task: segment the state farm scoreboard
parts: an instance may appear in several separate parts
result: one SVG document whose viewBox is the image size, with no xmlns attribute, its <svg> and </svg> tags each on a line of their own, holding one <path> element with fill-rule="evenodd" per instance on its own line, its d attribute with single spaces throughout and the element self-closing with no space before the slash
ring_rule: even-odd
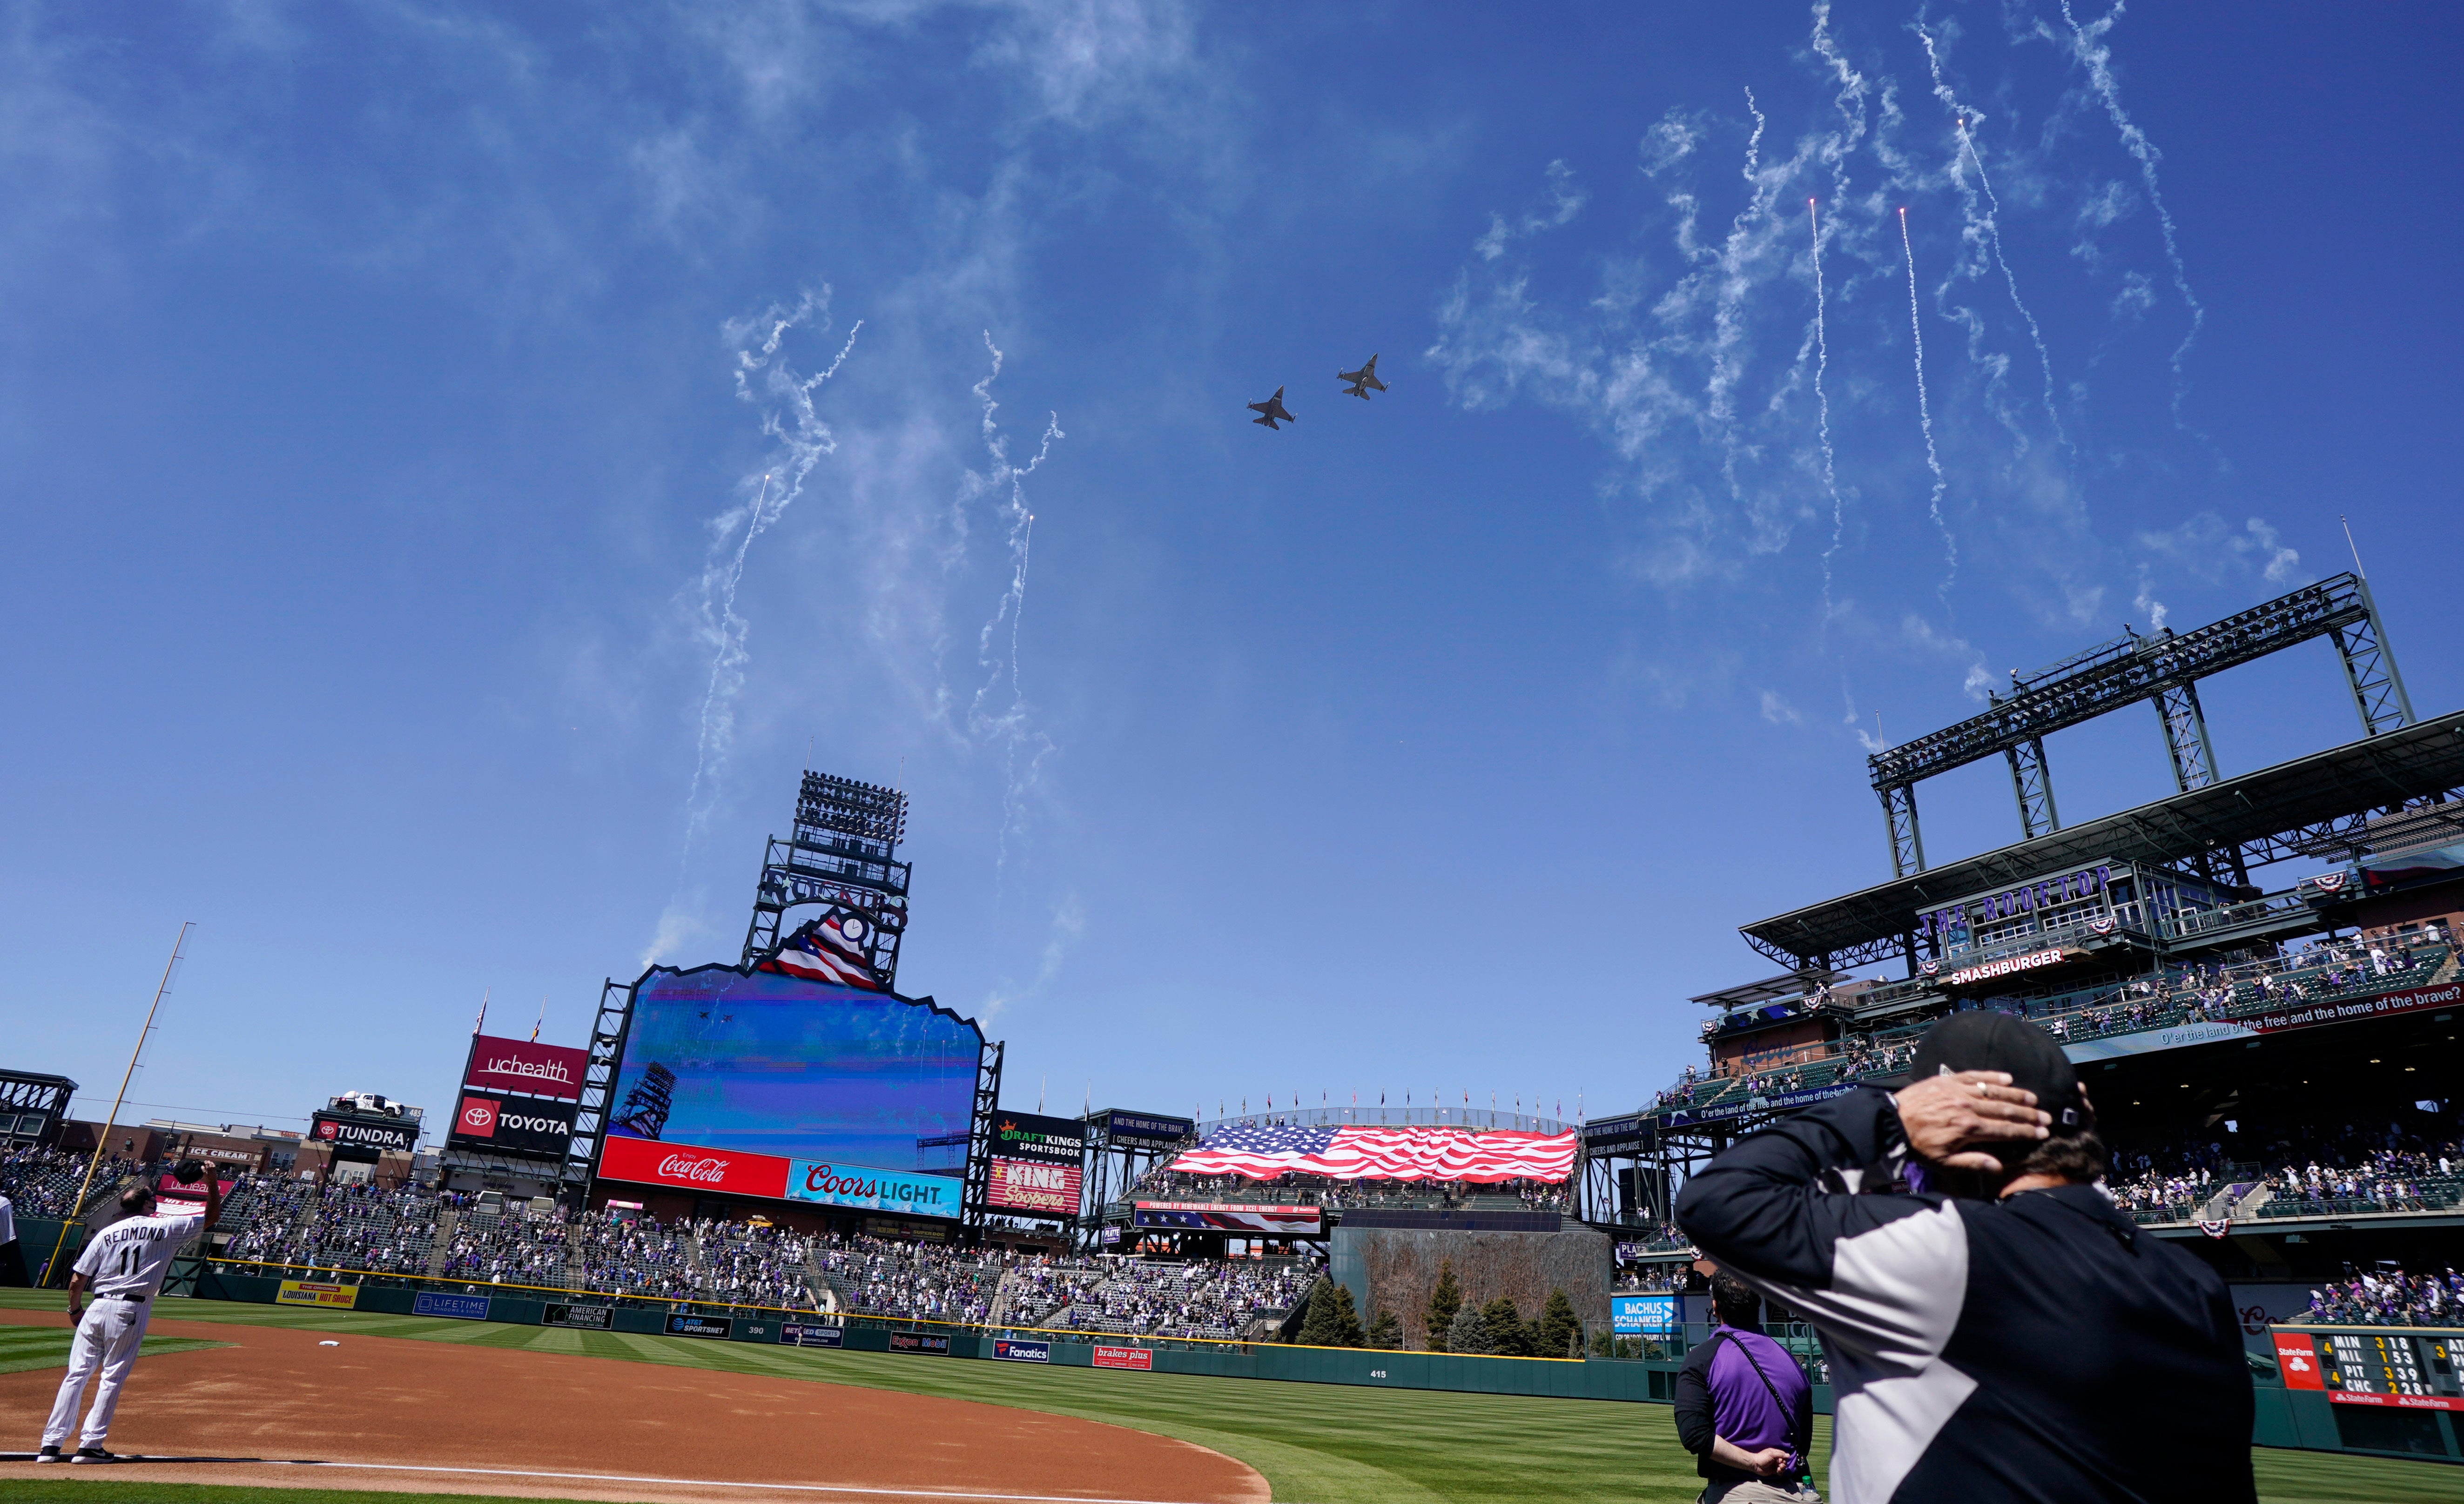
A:
<svg viewBox="0 0 2464 1504">
<path fill-rule="evenodd" d="M 2272 1333 L 2278 1367 L 2287 1389 L 2323 1391 L 2332 1403 L 2400 1408 L 2464 1411 L 2464 1377 L 2457 1374 L 2459 1360 L 2464 1360 L 2464 1332 L 2405 1328 L 2364 1328 L 2354 1330 L 2279 1329 Z"/>
<path fill-rule="evenodd" d="M 651 968 L 632 987 L 594 1171 L 599 1178 L 705 1195 L 730 1195 L 913 1217 L 955 1219 L 960 1216 L 984 1040 L 979 1025 L 927 999 L 774 971 L 714 965 L 689 970 Z"/>
</svg>

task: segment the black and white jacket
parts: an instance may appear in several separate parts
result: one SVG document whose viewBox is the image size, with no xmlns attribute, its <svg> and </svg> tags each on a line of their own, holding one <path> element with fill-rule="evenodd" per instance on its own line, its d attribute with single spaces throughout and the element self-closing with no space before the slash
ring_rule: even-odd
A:
<svg viewBox="0 0 2464 1504">
<path fill-rule="evenodd" d="M 1870 1086 L 1816 1106 L 1731 1146 L 1683 1188 L 1677 1219 L 1705 1254 L 1815 1322 L 1824 1339 L 1836 1401 L 1830 1480 L 1833 1504 L 1872 1504 L 2211 1500 L 2244 1504 L 2255 1499 L 2251 1454 L 2254 1400 L 2237 1322 L 2222 1280 L 2196 1257 L 2145 1234 L 2091 1186 L 2027 1192 L 1991 1203 L 1904 1190 L 1898 1171 L 1906 1150 L 1892 1097 Z"/>
</svg>

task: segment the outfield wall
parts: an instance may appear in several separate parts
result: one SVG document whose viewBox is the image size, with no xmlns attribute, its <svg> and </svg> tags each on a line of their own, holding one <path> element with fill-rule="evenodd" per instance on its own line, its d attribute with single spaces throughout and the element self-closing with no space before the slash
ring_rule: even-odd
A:
<svg viewBox="0 0 2464 1504">
<path fill-rule="evenodd" d="M 1209 1349 L 1096 1342 L 1086 1334 L 1034 1333 L 1013 1338 L 928 1322 L 867 1326 L 886 1319 L 855 1317 L 844 1327 L 825 1328 L 826 1345 L 866 1352 L 908 1351 L 921 1355 L 1372 1387 L 1663 1404 L 1672 1400 L 1679 1361 L 1528 1359 L 1270 1344 L 1228 1344 Z M 2260 1446 L 2464 1463 L 2464 1412 L 2389 1405 L 2336 1404 L 2322 1391 L 2290 1390 L 2264 1377 L 2256 1382 L 2254 1443 Z M 350 1309 L 394 1315 L 429 1315 L 519 1325 L 545 1325 L 551 1303 L 605 1313 L 605 1324 L 590 1328 L 624 1333 L 777 1344 L 787 1340 L 787 1327 L 819 1327 L 820 1319 L 775 1311 L 711 1317 L 545 1299 L 543 1295 L 424 1293 L 394 1286 L 327 1284 L 325 1289 L 349 1292 Z M 292 1302 L 277 1301 L 282 1287 L 317 1284 L 203 1269 L 186 1260 L 175 1274 L 175 1292 L 253 1304 L 298 1303 L 314 1290 L 295 1289 Z M 1833 1413 L 1830 1386 L 1813 1388 L 1816 1412 Z"/>
</svg>

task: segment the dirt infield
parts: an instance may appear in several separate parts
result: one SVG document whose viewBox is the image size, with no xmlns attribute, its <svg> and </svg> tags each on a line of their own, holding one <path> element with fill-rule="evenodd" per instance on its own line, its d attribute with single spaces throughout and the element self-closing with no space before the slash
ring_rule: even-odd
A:
<svg viewBox="0 0 2464 1504">
<path fill-rule="evenodd" d="M 1148 1433 L 1027 1410 L 788 1378 L 770 1378 L 575 1356 L 277 1328 L 158 1319 L 152 1333 L 217 1339 L 235 1346 L 140 1358 L 107 1444 L 116 1451 L 270 1460 L 149 1463 L 107 1470 L 45 1468 L 42 1475 L 177 1481 L 643 1501 L 909 1498 L 1143 1500 L 1183 1504 L 1264 1504 L 1269 1489 L 1252 1469 L 1207 1449 Z M 57 1368 L 0 1375 L 0 1450 L 33 1450 L 58 1384 Z M 9 1324 L 62 1324 L 64 1317 L 0 1311 Z M 356 1466 L 284 1467 L 272 1459 L 305 1459 Z M 33 1475 L 32 1464 L 0 1464 L 0 1476 Z"/>
</svg>

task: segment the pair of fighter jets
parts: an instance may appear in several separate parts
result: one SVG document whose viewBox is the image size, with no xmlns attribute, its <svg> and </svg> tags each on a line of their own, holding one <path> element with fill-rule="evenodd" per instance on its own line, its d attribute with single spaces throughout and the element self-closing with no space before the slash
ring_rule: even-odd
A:
<svg viewBox="0 0 2464 1504">
<path fill-rule="evenodd" d="M 1360 369 L 1353 372 L 1338 372 L 1338 381 L 1350 383 L 1345 393 L 1367 401 L 1369 390 L 1386 391 L 1389 387 L 1375 376 L 1376 354 L 1373 354 Z M 1251 422 L 1278 430 L 1280 422 L 1297 422 L 1283 403 L 1284 388 L 1280 386 L 1267 400 L 1247 404 L 1249 409 L 1261 415 Z"/>
</svg>

